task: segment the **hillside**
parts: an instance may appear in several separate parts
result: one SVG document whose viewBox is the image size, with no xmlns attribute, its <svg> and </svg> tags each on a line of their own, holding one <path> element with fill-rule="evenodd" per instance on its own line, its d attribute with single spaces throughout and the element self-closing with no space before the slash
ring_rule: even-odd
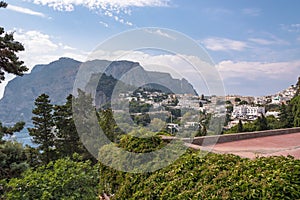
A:
<svg viewBox="0 0 300 200">
<path fill-rule="evenodd" d="M 81 75 L 90 80 L 93 74 L 102 73 L 104 71 L 107 76 L 111 76 L 116 79 L 119 79 L 123 82 L 130 85 L 141 85 L 155 81 L 157 83 L 165 86 L 171 88 L 174 93 L 196 93 L 192 86 L 184 79 L 181 80 L 172 78 L 170 74 L 157 72 L 147 72 L 138 62 L 124 61 L 116 61 L 112 62 L 104 60 L 96 60 L 88 61 L 83 63 L 70 58 L 62 58 L 46 65 L 36 65 L 33 69 L 30 74 L 26 74 L 22 77 L 17 77 L 8 83 L 5 90 L 3 98 L 0 101 L 0 122 L 9 123 L 20 121 L 30 122 L 32 116 L 31 112 L 34 105 L 34 101 L 40 94 L 45 93 L 50 96 L 53 104 L 59 104 L 63 103 L 68 95 L 72 93 L 75 79 L 78 71 L 80 67 L 86 67 L 86 74 Z"/>
</svg>

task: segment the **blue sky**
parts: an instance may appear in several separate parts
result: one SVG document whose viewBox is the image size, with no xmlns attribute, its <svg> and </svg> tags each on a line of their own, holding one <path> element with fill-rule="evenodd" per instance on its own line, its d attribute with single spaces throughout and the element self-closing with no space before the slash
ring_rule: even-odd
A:
<svg viewBox="0 0 300 200">
<path fill-rule="evenodd" d="M 300 73 L 300 1 L 295 0 L 195 0 L 66 0 L 10 0 L 8 8 L 0 10 L 1 25 L 8 31 L 14 31 L 16 39 L 24 44 L 26 51 L 19 55 L 31 69 L 36 64 L 45 64 L 55 60 L 62 56 L 69 57 L 84 61 L 89 54 L 99 44 L 114 35 L 137 28 L 150 27 L 160 27 L 175 30 L 187 35 L 194 40 L 206 50 L 213 60 L 224 82 L 226 94 L 252 95 L 257 96 L 275 93 L 295 83 Z M 1 84 L 0 97 L 3 92 L 4 84 Z"/>
</svg>

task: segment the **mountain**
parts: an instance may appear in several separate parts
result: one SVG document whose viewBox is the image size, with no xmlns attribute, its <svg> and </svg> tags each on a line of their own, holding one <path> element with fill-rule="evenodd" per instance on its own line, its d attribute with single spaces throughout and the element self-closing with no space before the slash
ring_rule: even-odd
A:
<svg viewBox="0 0 300 200">
<path fill-rule="evenodd" d="M 133 86 L 139 86 L 153 83 L 167 87 L 174 93 L 180 93 L 197 94 L 190 83 L 184 79 L 181 80 L 172 78 L 170 74 L 166 73 L 146 71 L 139 63 L 128 61 L 118 61 L 96 60 L 88 61 L 83 63 L 70 58 L 60 58 L 60 59 L 45 65 L 36 65 L 29 74 L 26 74 L 22 77 L 17 77 L 8 83 L 5 90 L 3 98 L 0 101 L 0 122 L 9 123 L 20 121 L 30 122 L 32 115 L 31 111 L 34 107 L 34 101 L 40 94 L 45 93 L 49 95 L 52 104 L 62 104 L 67 96 L 72 93 L 75 80 L 78 72 L 80 72 L 80 79 L 84 82 L 81 89 L 88 90 L 89 85 L 93 79 L 99 83 L 94 87 L 90 87 L 91 90 L 96 89 L 99 94 L 99 88 L 105 89 L 108 77 L 112 77 L 122 83 Z M 115 85 L 117 84 L 111 78 L 112 83 Z M 101 77 L 100 80 L 96 78 L 94 77 Z M 106 96 L 110 93 L 106 91 Z M 105 76 L 101 75 L 105 72 Z"/>
</svg>

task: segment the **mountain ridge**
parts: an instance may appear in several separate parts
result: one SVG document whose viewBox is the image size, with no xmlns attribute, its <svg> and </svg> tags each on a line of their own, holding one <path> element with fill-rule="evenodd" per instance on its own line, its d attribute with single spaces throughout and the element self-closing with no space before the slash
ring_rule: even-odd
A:
<svg viewBox="0 0 300 200">
<path fill-rule="evenodd" d="M 173 88 L 174 93 L 196 93 L 192 85 L 185 80 L 174 79 L 169 73 L 152 72 L 146 71 L 138 62 L 124 61 L 93 60 L 85 62 L 81 62 L 71 58 L 63 57 L 48 64 L 36 65 L 29 74 L 26 74 L 22 77 L 17 77 L 8 83 L 5 89 L 3 98 L 0 101 L 0 120 L 4 123 L 11 123 L 21 121 L 30 122 L 32 115 L 31 111 L 34 107 L 34 100 L 43 93 L 45 93 L 50 96 L 51 102 L 53 104 L 60 104 L 64 103 L 67 96 L 72 93 L 74 84 L 78 71 L 82 67 L 86 67 L 87 74 L 83 75 L 89 80 L 93 74 L 104 73 L 117 79 L 119 79 L 127 84 L 142 84 L 153 81 L 158 81 L 159 84 Z M 165 77 L 161 80 L 155 80 L 157 77 Z"/>
</svg>

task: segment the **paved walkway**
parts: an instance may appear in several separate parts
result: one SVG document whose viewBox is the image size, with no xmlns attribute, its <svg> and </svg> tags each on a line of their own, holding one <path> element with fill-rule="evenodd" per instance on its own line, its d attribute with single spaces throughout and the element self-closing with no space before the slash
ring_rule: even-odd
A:
<svg viewBox="0 0 300 200">
<path fill-rule="evenodd" d="M 300 133 L 291 133 L 293 134 L 288 134 L 273 136 L 263 137 L 251 139 L 222 143 L 210 146 L 203 147 L 198 145 L 186 144 L 190 147 L 196 149 L 200 149 L 215 152 L 213 153 L 230 154 L 234 154 L 243 157 L 251 158 L 252 159 L 258 156 L 278 156 L 282 155 L 285 156 L 290 155 L 296 158 L 296 159 L 300 159 Z"/>
</svg>

